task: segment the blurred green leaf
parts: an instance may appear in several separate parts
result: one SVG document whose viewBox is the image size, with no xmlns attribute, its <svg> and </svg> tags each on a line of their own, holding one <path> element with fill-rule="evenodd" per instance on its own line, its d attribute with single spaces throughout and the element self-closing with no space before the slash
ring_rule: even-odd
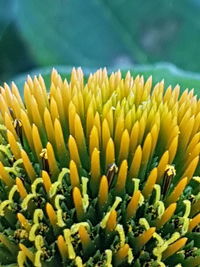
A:
<svg viewBox="0 0 200 267">
<path fill-rule="evenodd" d="M 109 66 L 130 66 L 134 63 L 143 64 L 161 61 L 166 61 L 171 62 L 183 68 L 195 71 L 199 71 L 200 67 L 200 55 L 199 51 L 200 35 L 200 19 L 199 21 L 200 8 L 199 1 L 193 0 L 145 0 L 141 1 L 123 0 L 95 0 L 91 1 L 71 0 L 18 0 L 18 9 L 17 22 L 22 34 L 28 45 L 34 59 L 38 61 L 40 65 L 50 65 L 61 64 L 92 67 Z"/>
<path fill-rule="evenodd" d="M 0 83 L 5 82 L 3 81 L 7 80 L 18 72 L 24 72 L 28 69 L 32 68 L 36 68 L 36 65 L 35 65 L 33 60 L 31 59 L 27 50 L 19 35 L 14 22 L 13 22 L 8 25 L 4 31 L 0 40 L 0 63 L 1 61 L 0 68 Z"/>
<path fill-rule="evenodd" d="M 16 12 L 15 0 L 0 0 L 0 39 L 4 31 L 8 25 L 12 20 L 14 18 L 15 10 Z"/>
<path fill-rule="evenodd" d="M 158 63 L 160 64 L 148 65 L 138 65 L 131 69 L 130 70 L 132 75 L 135 76 L 138 74 L 143 75 L 146 80 L 152 74 L 154 84 L 159 81 L 164 79 L 165 83 L 165 88 L 170 85 L 175 86 L 178 84 L 181 86 L 181 91 L 183 91 L 187 88 L 192 90 L 194 88 L 195 93 L 200 98 L 200 75 L 195 73 L 180 70 L 173 65 L 164 63 Z M 44 67 L 46 68 L 36 69 L 28 74 L 32 77 L 41 74 L 47 84 L 47 88 L 49 88 L 50 82 L 50 75 L 53 67 Z M 59 73 L 61 74 L 62 78 L 69 78 L 71 73 L 72 67 L 60 66 L 55 66 Z M 13 79 L 19 88 L 22 94 L 24 83 L 27 77 L 28 73 L 26 73 L 17 77 Z M 90 73 L 95 71 L 95 69 L 90 69 L 84 68 L 83 70 L 86 77 L 89 76 Z M 128 69 L 121 71 L 124 77 Z M 110 73 L 116 70 L 109 69 L 108 72 Z"/>
</svg>

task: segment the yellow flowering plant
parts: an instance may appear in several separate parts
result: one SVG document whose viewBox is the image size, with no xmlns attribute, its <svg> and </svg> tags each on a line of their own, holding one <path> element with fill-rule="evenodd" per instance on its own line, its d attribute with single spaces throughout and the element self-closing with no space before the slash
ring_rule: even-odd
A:
<svg viewBox="0 0 200 267">
<path fill-rule="evenodd" d="M 165 88 L 163 80 L 152 86 L 152 76 L 146 80 L 141 76 L 132 77 L 129 71 L 123 78 L 120 71 L 108 75 L 106 69 L 101 69 L 86 78 L 80 68 L 72 71 L 70 80 L 62 79 L 56 70 L 52 71 L 50 88 L 47 89 L 42 76 L 28 77 L 24 85 L 24 94 L 22 99 L 14 82 L 10 87 L 5 83 L 0 91 L 0 266 L 56 266 L 114 266 L 186 266 L 200 266 L 200 179 L 199 175 L 200 133 L 200 101 L 193 92 L 187 90 L 180 94 L 180 86 Z"/>
</svg>

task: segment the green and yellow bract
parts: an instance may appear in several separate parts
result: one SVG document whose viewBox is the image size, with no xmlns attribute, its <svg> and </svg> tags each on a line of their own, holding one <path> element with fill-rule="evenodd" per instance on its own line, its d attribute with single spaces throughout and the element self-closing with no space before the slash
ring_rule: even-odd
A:
<svg viewBox="0 0 200 267">
<path fill-rule="evenodd" d="M 200 132 L 200 102 L 192 91 L 185 90 L 180 96 L 180 86 L 164 88 L 164 80 L 152 87 L 152 76 L 145 82 L 143 76 L 132 77 L 128 71 L 124 79 L 119 71 L 108 76 L 105 69 L 98 71 L 85 79 L 81 69 L 73 69 L 70 81 L 63 80 L 56 70 L 52 70 L 50 90 L 48 94 L 42 76 L 27 79 L 24 86 L 24 101 L 21 97 L 15 84 L 10 87 L 6 83 L 1 89 L 0 100 L 0 266 L 56 266 L 120 266 L 198 266 L 200 262 L 200 180 L 199 176 Z"/>
</svg>

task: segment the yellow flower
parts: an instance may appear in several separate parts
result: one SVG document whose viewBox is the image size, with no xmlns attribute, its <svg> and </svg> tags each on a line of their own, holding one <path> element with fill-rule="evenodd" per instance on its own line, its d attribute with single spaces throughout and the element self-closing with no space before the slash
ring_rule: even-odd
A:
<svg viewBox="0 0 200 267">
<path fill-rule="evenodd" d="M 50 90 L 47 90 L 42 76 L 27 79 L 24 86 L 24 96 L 22 100 L 15 83 L 10 87 L 6 84 L 1 88 L 0 97 L 0 243 L 0 265 L 16 264 L 24 266 L 87 266 L 196 266 L 200 264 L 199 226 L 200 220 L 200 180 L 199 176 L 200 132 L 200 102 L 192 91 L 185 90 L 181 95 L 179 86 L 164 88 L 164 80 L 152 87 L 152 76 L 146 82 L 142 76 L 132 77 L 129 71 L 123 79 L 119 71 L 108 76 L 105 68 L 85 78 L 81 69 L 73 69 L 70 80 L 63 80 L 56 70 L 52 70 Z"/>
</svg>

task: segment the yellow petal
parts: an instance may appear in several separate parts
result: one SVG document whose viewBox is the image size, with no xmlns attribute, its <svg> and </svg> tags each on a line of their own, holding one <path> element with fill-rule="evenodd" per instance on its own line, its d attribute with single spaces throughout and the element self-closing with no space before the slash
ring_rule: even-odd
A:
<svg viewBox="0 0 200 267">
<path fill-rule="evenodd" d="M 71 159 L 69 167 L 70 171 L 70 179 L 72 187 L 72 188 L 76 187 L 80 187 L 79 175 L 78 172 L 75 162 L 72 160 Z"/>
<path fill-rule="evenodd" d="M 116 210 L 112 210 L 110 213 L 108 220 L 106 224 L 106 230 L 110 232 L 112 232 L 115 228 L 117 224 L 117 214 Z"/>
<path fill-rule="evenodd" d="M 117 181 L 115 187 L 115 191 L 117 195 L 121 195 L 121 194 L 125 193 L 125 189 L 126 181 L 127 177 L 128 165 L 126 160 L 123 160 L 120 166 L 119 171 L 117 178 Z"/>
<path fill-rule="evenodd" d="M 152 192 L 157 179 L 157 168 L 154 168 L 150 173 L 148 177 L 146 182 L 142 191 L 143 196 L 146 198 L 150 196 Z"/>
<path fill-rule="evenodd" d="M 110 138 L 107 144 L 106 149 L 106 168 L 111 164 L 115 162 L 115 150 L 114 143 L 112 139 L 113 138 Z"/>
<path fill-rule="evenodd" d="M 142 150 L 140 145 L 139 145 L 136 150 L 132 161 L 131 164 L 129 172 L 129 177 L 133 178 L 137 178 L 139 173 L 141 163 L 142 159 Z"/>
<path fill-rule="evenodd" d="M 12 153 L 13 153 L 16 160 L 21 158 L 21 154 L 19 146 L 13 134 L 8 129 L 7 132 L 8 142 L 9 142 Z"/>
<path fill-rule="evenodd" d="M 138 207 L 139 202 L 141 194 L 141 193 L 139 190 L 135 192 L 132 197 L 127 207 L 126 213 L 127 219 L 128 220 L 134 216 Z"/>
<path fill-rule="evenodd" d="M 99 187 L 101 174 L 100 159 L 100 152 L 95 148 L 92 153 L 91 158 L 91 175 L 90 186 L 94 195 L 96 195 Z"/>
<path fill-rule="evenodd" d="M 164 251 L 162 255 L 162 259 L 164 260 L 174 254 L 184 246 L 185 246 L 186 242 L 187 242 L 187 238 L 183 237 L 172 244 L 168 246 L 168 248 Z"/>
<path fill-rule="evenodd" d="M 193 218 L 191 220 L 189 224 L 189 226 L 188 231 L 192 231 L 199 223 L 200 225 L 200 213 L 198 214 Z"/>
<path fill-rule="evenodd" d="M 159 219 L 157 219 L 156 224 L 156 228 L 159 229 L 168 221 L 170 220 L 174 213 L 176 209 L 177 205 L 176 203 L 173 203 L 169 205 L 169 206 L 164 212 L 161 218 Z"/>
<path fill-rule="evenodd" d="M 98 197 L 98 204 L 100 208 L 103 208 L 107 201 L 108 197 L 108 182 L 106 176 L 103 176 L 101 179 L 99 190 Z"/>
<path fill-rule="evenodd" d="M 172 192 L 167 198 L 165 201 L 166 205 L 168 206 L 172 203 L 176 202 L 179 198 L 180 196 L 183 192 L 187 184 L 188 179 L 187 178 L 186 176 L 185 178 L 184 178 L 181 180 L 180 181 L 176 186 Z"/>
<path fill-rule="evenodd" d="M 73 192 L 73 200 L 75 207 L 78 221 L 82 221 L 82 220 L 84 216 L 84 212 L 82 200 L 81 193 L 78 187 L 74 187 Z"/>
<path fill-rule="evenodd" d="M 122 135 L 121 140 L 119 154 L 118 158 L 118 162 L 121 163 L 122 161 L 123 160 L 128 158 L 129 151 L 129 147 L 130 141 L 129 134 L 127 129 L 125 129 Z"/>
</svg>

